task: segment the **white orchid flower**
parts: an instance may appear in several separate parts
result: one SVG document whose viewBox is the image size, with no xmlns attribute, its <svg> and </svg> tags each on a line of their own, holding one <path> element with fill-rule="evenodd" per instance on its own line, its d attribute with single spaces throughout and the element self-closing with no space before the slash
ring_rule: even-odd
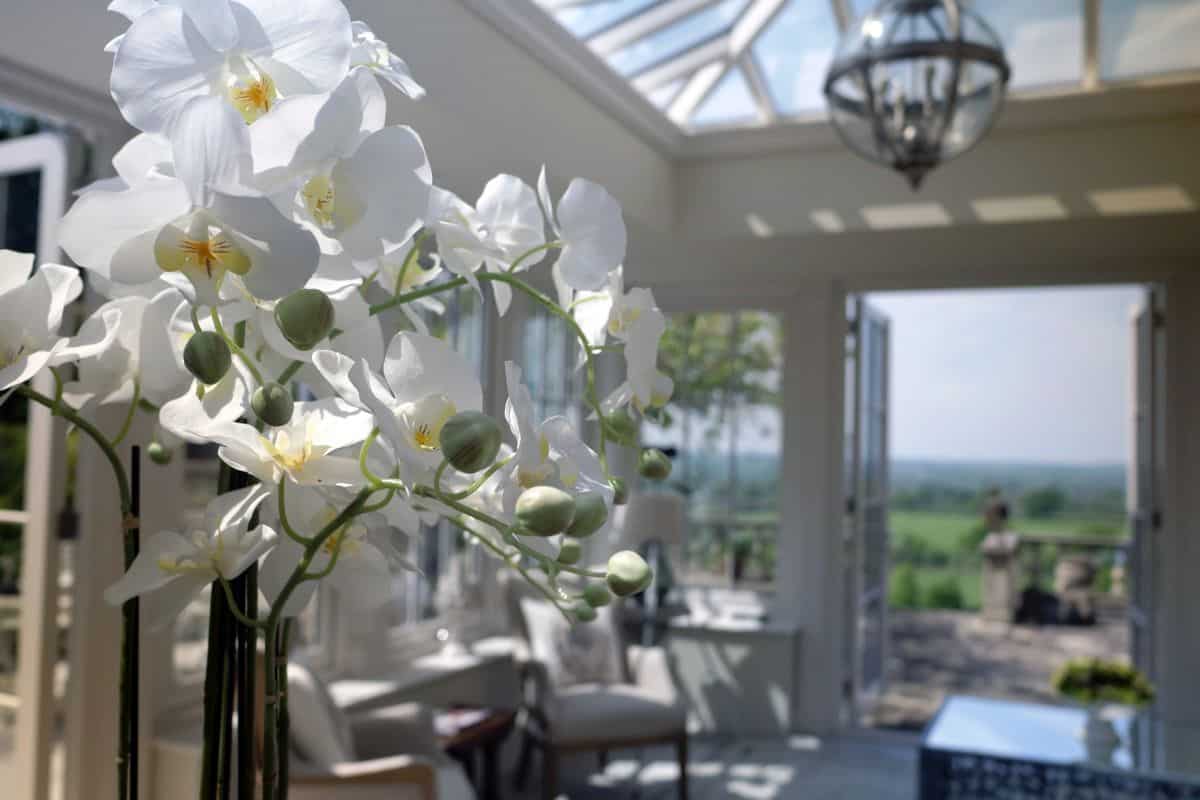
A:
<svg viewBox="0 0 1200 800">
<path fill-rule="evenodd" d="M 276 539 L 274 531 L 264 526 L 249 528 L 255 510 L 267 495 L 264 487 L 257 486 L 217 496 L 208 506 L 201 527 L 186 534 L 173 531 L 163 531 L 149 538 L 127 572 L 105 592 L 105 600 L 112 605 L 119 605 L 136 596 L 154 593 L 154 602 L 143 604 L 143 621 L 150 630 L 160 630 L 168 624 L 207 586 L 219 578 L 231 580 L 253 565 L 272 547 Z"/>
<path fill-rule="evenodd" d="M 420 100 L 426 95 L 426 91 L 413 77 L 407 64 L 392 52 L 387 44 L 376 37 L 368 25 L 361 21 L 354 21 L 352 25 L 353 35 L 353 48 L 351 54 L 351 68 L 368 70 L 386 81 L 411 99 Z"/>
<path fill-rule="evenodd" d="M 376 610 L 392 599 L 392 573 L 397 568 L 418 571 L 406 558 L 407 537 L 420 532 L 420 519 L 409 509 L 410 528 L 396 528 L 382 513 L 372 513 L 358 516 L 333 533 L 317 552 L 308 569 L 311 573 L 320 573 L 329 568 L 335 553 L 337 560 L 323 583 L 334 588 L 352 612 L 366 612 Z M 334 521 L 352 500 L 351 496 L 340 494 L 331 495 L 327 490 L 288 486 L 285 497 L 288 522 L 298 534 L 313 537 Z M 304 553 L 304 548 L 292 538 L 281 534 L 278 544 L 264 560 L 259 575 L 259 585 L 270 603 L 275 604 Z M 288 617 L 299 616 L 316 593 L 317 583 L 310 581 L 302 584 L 291 594 L 281 613 Z M 282 532 L 277 503 L 263 506 L 262 517 L 267 524 Z"/>
<path fill-rule="evenodd" d="M 439 254 L 433 252 L 427 256 L 430 266 L 423 265 L 419 256 L 409 257 L 413 247 L 420 247 L 419 243 L 415 237 L 405 245 L 378 259 L 355 262 L 361 274 L 376 283 L 391 296 L 405 294 L 429 285 L 438 279 L 443 273 L 443 262 Z M 398 307 L 418 334 L 429 335 L 429 328 L 423 315 L 428 314 L 439 316 L 445 313 L 445 304 L 436 297 L 431 296 L 411 300 Z"/>
<path fill-rule="evenodd" d="M 166 289 L 150 300 L 137 295 L 115 300 L 101 307 L 118 309 L 121 315 L 114 345 L 95 357 L 81 360 L 78 364 L 78 380 L 66 385 L 64 397 L 75 408 L 91 404 L 128 403 L 136 396 L 158 405 L 176 398 L 187 389 L 192 380 L 183 363 L 180 349 L 175 347 L 171 322 L 185 300 L 175 289 Z M 81 334 L 99 335 L 100 320 L 95 316 L 82 326 Z"/>
<path fill-rule="evenodd" d="M 531 394 L 522 381 L 522 370 L 514 362 L 506 362 L 506 375 L 508 394 L 506 417 L 517 443 L 513 459 L 504 470 L 509 478 L 501 490 L 506 513 L 511 514 L 522 491 L 537 485 L 554 485 L 569 492 L 594 491 L 604 496 L 607 504 L 611 506 L 613 491 L 607 480 L 598 455 L 585 444 L 564 416 L 551 417 L 540 424 L 536 424 Z"/>
<path fill-rule="evenodd" d="M 267 198 L 220 190 L 235 189 L 245 170 L 244 159 L 228 157 L 231 150 L 226 141 L 243 139 L 247 133 L 232 111 L 197 115 L 187 136 L 196 146 L 172 165 L 152 160 L 162 156 L 152 146 L 122 165 L 134 182 L 123 178 L 90 187 L 81 194 L 59 225 L 60 244 L 72 259 L 117 286 L 134 287 L 162 280 L 181 290 L 194 304 L 217 305 L 233 285 L 259 299 L 276 299 L 301 288 L 316 270 L 320 253 L 314 237 L 285 218 Z M 150 163 L 156 164 L 138 181 L 136 172 Z"/>
<path fill-rule="evenodd" d="M 638 311 L 633 321 L 619 328 L 625 343 L 624 351 L 627 368 L 627 379 L 603 401 L 602 408 L 605 413 L 609 413 L 623 406 L 631 405 L 640 413 L 651 407 L 661 407 L 669 401 L 674 389 L 674 381 L 657 368 L 658 347 L 667 326 L 666 317 L 659 309 L 652 307 Z"/>
<path fill-rule="evenodd" d="M 337 85 L 349 70 L 353 36 L 349 14 L 339 0 L 176 0 L 151 5 L 123 0 L 112 9 L 131 18 L 130 28 L 112 45 L 115 51 L 110 90 L 123 116 L 137 129 L 172 137 L 185 126 L 181 120 L 185 106 L 194 99 L 217 97 L 250 123 L 267 114 L 282 97 L 325 92 Z"/>
<path fill-rule="evenodd" d="M 210 442 L 212 432 L 221 430 L 243 418 L 250 410 L 250 377 L 239 362 L 235 361 L 233 366 L 217 384 L 206 386 L 194 380 L 189 389 L 177 398 L 164 404 L 159 411 L 159 426 L 170 434 L 192 444 L 206 444 Z"/>
<path fill-rule="evenodd" d="M 602 186 L 581 178 L 573 180 L 561 198 L 556 211 L 550 194 L 546 170 L 543 166 L 538 183 L 538 193 L 547 216 L 562 246 L 555 270 L 561 299 L 565 289 L 577 291 L 599 291 L 604 287 L 610 273 L 624 263 L 627 249 L 627 233 L 620 205 Z"/>
<path fill-rule="evenodd" d="M 446 422 L 458 412 L 481 410 L 482 390 L 475 368 L 445 341 L 416 333 L 402 332 L 392 340 L 385 355 L 382 376 L 374 372 L 364 359 L 353 360 L 347 356 L 326 350 L 314 353 L 313 363 L 343 400 L 371 412 L 382 437 L 400 463 L 414 469 L 422 477 L 441 462 L 440 433 Z"/>
<path fill-rule="evenodd" d="M 488 182 L 473 209 L 449 191 L 435 189 L 431 199 L 428 223 L 437 238 L 440 251 L 450 271 L 467 278 L 478 290 L 478 282 L 474 275 L 481 267 L 497 272 L 522 271 L 541 263 L 545 257 L 544 251 L 526 256 L 546 243 L 545 224 L 537 195 L 532 188 L 515 176 L 501 174 Z M 512 290 L 507 284 L 493 282 L 493 291 L 499 313 L 503 316 L 511 305 Z"/>
<path fill-rule="evenodd" d="M 96 313 L 94 324 L 89 324 L 74 338 L 61 336 L 59 332 L 65 309 L 82 292 L 82 282 L 76 269 L 46 263 L 30 277 L 35 256 L 0 249 L 0 393 L 32 379 L 44 369 L 99 355 L 111 347 L 116 338 L 121 316 L 120 309 L 108 308 Z"/>
<path fill-rule="evenodd" d="M 285 101 L 272 114 L 250 129 L 256 184 L 271 192 L 278 189 L 291 215 L 328 241 L 322 245 L 327 252 L 336 251 L 333 241 L 355 259 L 364 260 L 382 256 L 410 239 L 423 224 L 433 177 L 422 140 L 413 129 L 403 126 L 383 127 L 384 107 L 378 87 L 367 73 L 358 72 L 347 77 L 331 94 Z"/>
<path fill-rule="evenodd" d="M 237 422 L 212 425 L 205 433 L 205 438 L 219 445 L 218 456 L 230 466 L 254 476 L 266 485 L 273 486 L 285 477 L 301 486 L 356 486 L 364 482 L 358 463 L 358 453 L 346 450 L 362 443 L 373 429 L 371 417 L 336 398 L 296 403 L 291 421 L 286 425 L 263 432 L 248 424 Z"/>
</svg>

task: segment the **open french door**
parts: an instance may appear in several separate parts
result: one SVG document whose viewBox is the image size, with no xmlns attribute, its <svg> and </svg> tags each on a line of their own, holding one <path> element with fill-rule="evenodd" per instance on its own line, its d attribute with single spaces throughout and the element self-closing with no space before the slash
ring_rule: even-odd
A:
<svg viewBox="0 0 1200 800">
<path fill-rule="evenodd" d="M 1131 657 L 1135 666 L 1153 678 L 1156 672 L 1152 632 L 1155 609 L 1154 596 L 1156 585 L 1154 552 L 1162 526 L 1160 498 L 1165 450 L 1165 344 L 1164 297 L 1161 288 L 1147 289 L 1145 301 L 1132 316 L 1133 365 L 1131 387 L 1133 418 L 1131 449 L 1127 480 L 1127 502 L 1131 539 L 1128 553 L 1127 576 L 1131 633 Z"/>
<path fill-rule="evenodd" d="M 0 524 L 7 542 L 20 542 L 15 557 L 10 549 L 7 569 L 19 568 L 19 577 L 8 575 L 0 595 L 0 739 L 0 785 L 8 797 L 42 800 L 50 796 L 50 765 L 58 700 L 55 684 L 58 660 L 60 616 L 70 611 L 62 608 L 57 523 L 65 480 L 64 434 L 62 424 L 41 407 L 11 396 L 0 410 L 11 426 L 25 425 L 26 441 L 21 497 L 8 493 L 0 504 Z M 65 138 L 55 134 L 37 134 L 0 143 L 0 247 L 36 252 L 37 264 L 60 260 L 54 233 L 68 197 L 68 147 Z M 43 374 L 34 385 L 45 393 L 53 393 L 50 375 Z"/>
<path fill-rule="evenodd" d="M 847 339 L 845 484 L 847 496 L 844 532 L 845 554 L 845 643 L 847 712 L 853 725 L 869 714 L 884 688 L 887 653 L 889 549 L 888 509 L 889 497 L 889 462 L 888 439 L 890 352 L 890 322 L 860 296 L 848 303 L 849 331 Z"/>
</svg>

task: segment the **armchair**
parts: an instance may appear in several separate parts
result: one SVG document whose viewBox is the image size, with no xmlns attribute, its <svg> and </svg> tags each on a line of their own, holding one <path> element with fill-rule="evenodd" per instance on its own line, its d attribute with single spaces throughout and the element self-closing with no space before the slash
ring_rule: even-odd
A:
<svg viewBox="0 0 1200 800">
<path fill-rule="evenodd" d="M 679 769 L 678 798 L 688 800 L 688 742 L 686 709 L 672 677 L 665 651 L 657 647 L 623 649 L 612 612 L 603 608 L 597 621 L 580 629 L 571 629 L 548 602 L 528 596 L 523 586 L 511 580 L 506 582 L 506 605 L 512 626 L 522 640 L 522 671 L 525 685 L 522 752 L 517 773 L 518 788 L 524 784 L 534 749 L 540 751 L 542 762 L 541 792 L 544 800 L 557 797 L 560 759 L 568 753 L 598 752 L 602 765 L 610 750 L 669 744 L 675 748 Z"/>
<path fill-rule="evenodd" d="M 347 714 L 337 707 L 320 678 L 305 665 L 289 663 L 287 686 L 292 758 L 289 780 L 289 796 L 295 800 L 474 800 L 475 795 L 460 767 L 440 750 L 433 727 L 432 713 L 421 705 L 408 703 L 363 713 Z M 260 708 L 258 737 L 261 749 L 262 660 L 258 682 Z"/>
</svg>

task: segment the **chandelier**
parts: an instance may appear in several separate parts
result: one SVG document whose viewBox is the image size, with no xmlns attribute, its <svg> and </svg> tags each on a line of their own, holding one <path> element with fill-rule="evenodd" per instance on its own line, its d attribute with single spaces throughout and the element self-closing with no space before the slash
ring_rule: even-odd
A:
<svg viewBox="0 0 1200 800">
<path fill-rule="evenodd" d="M 958 0 L 884 0 L 844 35 L 823 87 L 834 126 L 847 145 L 859 155 L 903 173 L 915 191 L 932 168 L 969 150 L 985 136 L 999 113 L 1011 71 L 997 36 L 980 16 Z"/>
</svg>

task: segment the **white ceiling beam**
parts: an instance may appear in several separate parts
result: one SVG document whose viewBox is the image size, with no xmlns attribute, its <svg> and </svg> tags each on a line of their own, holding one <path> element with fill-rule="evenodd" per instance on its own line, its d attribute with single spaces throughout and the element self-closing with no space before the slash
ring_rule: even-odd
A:
<svg viewBox="0 0 1200 800">
<path fill-rule="evenodd" d="M 725 32 L 709 38 L 684 51 L 650 65 L 643 70 L 634 74 L 631 81 L 636 89 L 644 94 L 671 83 L 681 78 L 686 78 L 712 62 L 727 57 L 730 50 L 731 33 Z"/>
<path fill-rule="evenodd" d="M 772 93 L 758 59 L 753 51 L 747 51 L 738 62 L 746 78 L 749 88 L 758 108 L 760 121 L 764 124 L 771 124 L 777 121 L 779 116 Z"/>
<path fill-rule="evenodd" d="M 691 76 L 688 84 L 668 110 L 668 116 L 679 125 L 686 125 L 695 110 L 720 83 L 744 54 L 749 52 L 757 39 L 783 9 L 789 0 L 753 0 L 730 29 L 728 37 L 728 51 L 720 63 L 720 69 L 706 69 Z"/>
<path fill-rule="evenodd" d="M 841 33 L 845 33 L 855 21 L 855 15 L 851 4 L 851 0 L 830 0 L 832 12 L 838 28 Z"/>
<path fill-rule="evenodd" d="M 674 24 L 676 22 L 717 4 L 722 0 L 664 0 L 621 19 L 598 31 L 585 40 L 594 52 L 606 56 Z"/>
</svg>

